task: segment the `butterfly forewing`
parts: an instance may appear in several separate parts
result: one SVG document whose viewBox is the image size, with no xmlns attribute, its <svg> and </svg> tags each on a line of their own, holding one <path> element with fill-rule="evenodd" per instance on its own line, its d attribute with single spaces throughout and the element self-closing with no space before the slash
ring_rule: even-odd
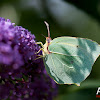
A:
<svg viewBox="0 0 100 100">
<path fill-rule="evenodd" d="M 100 47 L 97 43 L 92 41 L 88 39 L 79 38 L 71 37 L 59 37 L 54 39 L 53 39 L 48 49 L 51 53 L 45 56 L 44 59 L 45 64 L 48 74 L 59 84 L 79 84 L 90 74 L 92 67 L 93 64 L 99 55 L 100 53 Z"/>
</svg>

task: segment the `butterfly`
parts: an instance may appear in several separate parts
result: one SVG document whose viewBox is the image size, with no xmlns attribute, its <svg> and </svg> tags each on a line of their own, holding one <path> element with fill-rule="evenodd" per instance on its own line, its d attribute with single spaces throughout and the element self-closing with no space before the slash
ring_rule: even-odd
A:
<svg viewBox="0 0 100 100">
<path fill-rule="evenodd" d="M 45 20 L 45 23 L 47 27 L 48 33 L 48 37 L 46 37 L 46 42 L 43 46 L 42 42 L 37 42 L 37 44 L 41 44 L 42 48 L 38 51 L 42 50 L 43 57 L 43 61 L 47 72 L 52 79 L 58 84 L 77 84 L 75 85 L 80 86 L 80 83 L 86 79 L 89 75 L 92 69 L 92 67 L 94 63 L 100 54 L 100 45 L 94 41 L 90 40 L 90 39 L 75 37 L 64 36 L 55 38 L 52 40 L 50 36 L 49 25 Z"/>
</svg>

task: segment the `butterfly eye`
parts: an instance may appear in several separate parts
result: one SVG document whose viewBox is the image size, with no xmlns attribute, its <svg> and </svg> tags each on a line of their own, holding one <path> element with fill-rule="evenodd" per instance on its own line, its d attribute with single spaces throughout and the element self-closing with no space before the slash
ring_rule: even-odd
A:
<svg viewBox="0 0 100 100">
<path fill-rule="evenodd" d="M 49 43 L 51 42 L 51 38 L 47 37 L 46 41 Z"/>
<path fill-rule="evenodd" d="M 47 39 L 48 43 L 50 43 L 50 39 Z"/>
</svg>

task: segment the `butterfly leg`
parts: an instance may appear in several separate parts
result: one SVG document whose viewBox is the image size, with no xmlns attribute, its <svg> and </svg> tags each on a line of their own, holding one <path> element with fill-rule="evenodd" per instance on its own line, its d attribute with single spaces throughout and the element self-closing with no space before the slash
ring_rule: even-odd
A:
<svg viewBox="0 0 100 100">
<path fill-rule="evenodd" d="M 33 60 L 35 60 L 45 57 L 43 55 L 39 55 L 37 56 L 41 56 L 35 59 Z"/>
<path fill-rule="evenodd" d="M 43 48 L 40 48 L 40 50 L 34 54 L 38 54 L 40 51 L 44 51 L 44 49 Z"/>
<path fill-rule="evenodd" d="M 36 44 L 40 44 L 42 47 L 43 49 L 44 47 L 44 46 L 42 42 L 36 42 Z"/>
</svg>

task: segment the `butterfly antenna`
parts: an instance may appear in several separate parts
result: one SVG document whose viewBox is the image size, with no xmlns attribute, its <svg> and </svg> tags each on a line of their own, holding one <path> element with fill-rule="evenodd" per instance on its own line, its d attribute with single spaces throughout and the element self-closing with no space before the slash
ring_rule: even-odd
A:
<svg viewBox="0 0 100 100">
<path fill-rule="evenodd" d="M 43 22 L 46 24 L 48 32 L 48 37 L 50 37 L 50 35 L 49 24 L 45 21 Z"/>
<path fill-rule="evenodd" d="M 46 35 L 45 37 L 42 33 L 41 35 L 46 38 Z"/>
</svg>

